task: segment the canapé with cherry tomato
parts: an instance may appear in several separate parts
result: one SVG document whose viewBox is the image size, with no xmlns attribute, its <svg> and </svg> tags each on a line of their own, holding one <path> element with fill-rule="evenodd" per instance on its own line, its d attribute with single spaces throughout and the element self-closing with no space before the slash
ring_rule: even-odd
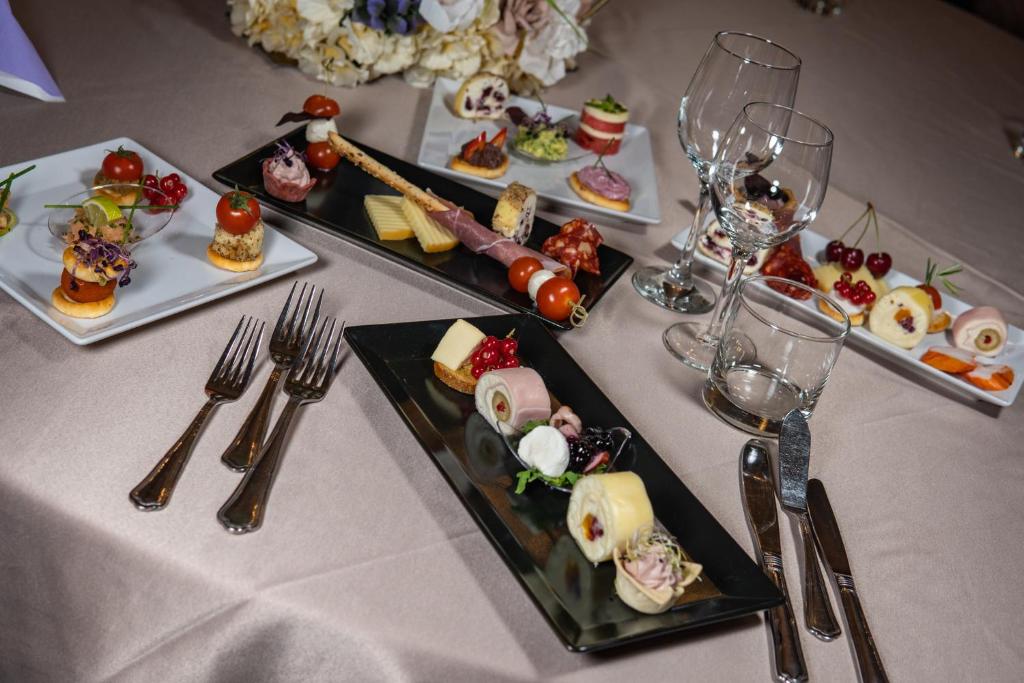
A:
<svg viewBox="0 0 1024 683">
<path fill-rule="evenodd" d="M 207 257 L 217 267 L 235 272 L 251 271 L 259 268 L 263 261 L 263 248 L 264 230 L 259 205 L 252 195 L 243 191 L 234 190 L 226 193 L 220 198 L 216 207 L 216 224 L 214 238 L 207 250 Z"/>
</svg>

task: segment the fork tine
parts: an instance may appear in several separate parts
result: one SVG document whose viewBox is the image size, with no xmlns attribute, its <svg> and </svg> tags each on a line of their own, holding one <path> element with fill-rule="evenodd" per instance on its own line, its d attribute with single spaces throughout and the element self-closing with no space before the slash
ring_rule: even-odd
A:
<svg viewBox="0 0 1024 683">
<path fill-rule="evenodd" d="M 243 344 L 247 335 L 249 335 L 250 329 L 253 325 L 253 318 L 249 315 L 244 328 L 228 359 L 226 364 L 216 376 L 216 379 L 223 380 L 227 378 L 233 370 L 239 351 Z"/>
<path fill-rule="evenodd" d="M 343 338 L 346 322 L 343 320 L 333 347 L 325 374 L 320 383 L 320 387 L 324 392 L 328 389 L 337 371 L 337 358 Z"/>
<path fill-rule="evenodd" d="M 273 331 L 272 337 L 276 339 L 282 338 L 281 335 L 290 306 L 292 298 L 295 292 L 298 282 L 295 281 L 290 291 L 285 304 L 282 309 Z"/>
<path fill-rule="evenodd" d="M 211 374 L 209 379 L 209 383 L 215 380 L 221 372 L 223 364 L 228 353 L 234 343 L 239 331 L 242 327 L 243 322 L 245 322 L 246 317 L 244 314 L 241 318 L 223 352 Z"/>
<path fill-rule="evenodd" d="M 234 384 L 240 371 L 240 367 L 244 366 L 245 361 L 256 329 L 256 320 L 250 317 L 251 326 L 247 325 L 245 334 L 240 339 L 235 351 L 232 356 L 232 362 L 230 366 L 225 369 L 222 379 L 230 384 Z"/>
<path fill-rule="evenodd" d="M 259 350 L 259 345 L 262 338 L 263 328 L 264 323 L 261 322 L 259 328 L 254 324 L 245 342 L 245 346 L 241 353 L 236 366 L 232 368 L 230 376 L 228 380 L 231 385 L 239 385 L 239 382 L 243 375 L 247 362 L 254 359 Z M 250 359 L 250 349 L 253 353 Z M 256 343 L 253 345 L 254 338 Z"/>
<path fill-rule="evenodd" d="M 295 323 L 302 305 L 303 299 L 305 295 L 308 283 L 304 282 L 297 301 L 296 307 L 293 312 L 288 323 L 286 341 L 291 341 Z"/>
<path fill-rule="evenodd" d="M 245 370 L 238 383 L 239 388 L 244 389 L 248 384 L 256 357 L 258 356 L 264 332 L 265 324 L 261 322 L 258 334 L 247 364 L 245 364 Z"/>
<path fill-rule="evenodd" d="M 328 350 L 333 342 L 336 319 L 332 321 L 325 340 L 317 355 L 315 367 L 312 367 L 312 372 L 307 381 L 311 385 L 320 383 L 320 378 L 325 370 L 328 358 Z"/>
<path fill-rule="evenodd" d="M 310 334 L 317 324 L 319 320 L 320 312 L 324 290 L 321 288 L 317 303 L 308 327 L 306 327 L 306 316 L 304 313 L 302 327 L 300 328 L 298 341 L 301 341 L 304 335 Z M 307 312 L 308 310 L 308 303 L 307 305 Z"/>
<path fill-rule="evenodd" d="M 298 381 L 304 384 L 308 382 L 307 377 L 311 368 L 315 366 L 317 352 L 323 333 L 331 319 L 328 317 L 323 320 L 314 333 L 310 335 L 310 339 L 303 354 L 301 368 L 301 373 L 298 374 Z"/>
</svg>

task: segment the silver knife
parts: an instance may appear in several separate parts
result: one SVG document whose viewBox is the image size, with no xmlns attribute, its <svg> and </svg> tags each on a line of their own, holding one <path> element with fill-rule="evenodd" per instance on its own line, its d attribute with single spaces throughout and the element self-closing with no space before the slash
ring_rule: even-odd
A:
<svg viewBox="0 0 1024 683">
<path fill-rule="evenodd" d="M 845 614 L 848 634 L 853 647 L 860 680 L 866 683 L 887 683 L 888 679 L 857 594 L 843 541 L 823 484 L 819 479 L 811 479 L 808 483 L 808 505 L 812 526 L 823 557 L 836 583 Z"/>
<path fill-rule="evenodd" d="M 775 501 L 775 493 L 771 477 L 766 443 L 757 439 L 750 439 L 741 452 L 741 480 L 744 509 L 752 534 L 759 563 L 765 573 L 775 584 L 784 596 L 784 603 L 767 611 L 766 620 L 772 645 L 774 674 L 778 681 L 789 683 L 809 680 L 799 638 L 799 633 L 790 602 L 781 559 L 781 545 Z"/>
<path fill-rule="evenodd" d="M 805 621 L 809 632 L 823 641 L 831 641 L 842 633 L 833 611 L 818 561 L 807 511 L 806 492 L 809 465 L 811 438 L 807 423 L 800 411 L 795 409 L 784 417 L 779 436 L 778 459 L 778 481 L 781 506 L 798 520 L 804 555 L 804 569 L 802 585 Z"/>
</svg>

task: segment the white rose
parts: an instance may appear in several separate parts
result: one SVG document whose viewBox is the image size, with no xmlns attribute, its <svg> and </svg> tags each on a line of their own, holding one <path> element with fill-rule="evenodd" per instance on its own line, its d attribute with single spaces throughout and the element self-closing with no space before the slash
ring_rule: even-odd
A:
<svg viewBox="0 0 1024 683">
<path fill-rule="evenodd" d="M 558 0 L 558 5 L 566 17 L 554 15 L 540 31 L 533 35 L 527 35 L 518 64 L 523 71 L 534 76 L 545 86 L 552 85 L 564 77 L 566 60 L 585 50 L 588 45 L 583 30 L 572 17 L 576 16 L 580 6 L 580 0 Z"/>
<path fill-rule="evenodd" d="M 436 73 L 422 66 L 417 65 L 406 69 L 403 73 L 403 77 L 407 84 L 419 88 L 427 88 L 434 84 L 436 77 Z"/>
<path fill-rule="evenodd" d="M 384 41 L 383 34 L 359 23 L 346 19 L 342 25 L 340 34 L 336 42 L 346 53 L 350 60 L 365 65 L 371 65 L 380 57 L 384 50 Z"/>
<path fill-rule="evenodd" d="M 418 11 L 424 20 L 440 33 L 448 33 L 454 30 L 466 30 L 482 12 L 485 4 L 485 0 L 422 0 Z"/>
<path fill-rule="evenodd" d="M 391 35 L 387 39 L 383 50 L 377 61 L 370 65 L 374 75 L 382 75 L 396 73 L 405 69 L 410 66 L 416 61 L 417 51 L 415 38 L 411 36 L 399 36 Z"/>
<path fill-rule="evenodd" d="M 313 43 L 327 36 L 333 28 L 339 25 L 342 19 L 352 8 L 355 0 L 296 0 L 295 5 L 297 14 L 305 23 L 303 30 L 304 39 L 308 43 Z"/>
</svg>

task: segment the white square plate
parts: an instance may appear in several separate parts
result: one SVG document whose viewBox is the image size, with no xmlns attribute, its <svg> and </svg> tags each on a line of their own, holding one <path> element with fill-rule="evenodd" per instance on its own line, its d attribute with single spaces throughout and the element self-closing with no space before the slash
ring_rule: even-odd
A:
<svg viewBox="0 0 1024 683">
<path fill-rule="evenodd" d="M 951 333 L 947 331 L 926 335 L 923 341 L 909 351 L 896 346 L 871 333 L 865 326 L 852 327 L 848 342 L 865 346 L 884 355 L 902 365 L 941 382 L 959 392 L 1004 407 L 1012 405 L 1024 382 L 1024 331 L 1009 325 L 1007 343 L 1002 352 L 995 358 L 977 357 L 981 363 L 1007 365 L 1014 370 L 1014 381 L 1009 389 L 997 392 L 987 391 L 977 387 L 961 377 L 940 371 L 922 362 L 919 358 L 932 346 L 952 346 Z M 819 264 L 829 239 L 810 230 L 800 232 L 802 251 L 805 259 L 815 268 Z M 955 298 L 947 293 L 942 293 L 943 306 L 954 318 L 971 309 L 970 305 Z M 883 278 L 890 288 L 916 285 L 920 281 L 893 269 Z M 698 249 L 695 253 L 696 259 L 724 273 L 727 266 L 709 257 Z M 791 299 L 780 293 L 765 287 L 766 291 L 809 308 L 819 315 L 824 315 L 808 302 Z M 672 244 L 681 251 L 685 245 L 688 230 L 684 230 L 672 239 Z"/>
<path fill-rule="evenodd" d="M 632 188 L 631 211 L 622 212 L 604 208 L 583 200 L 569 186 L 568 177 L 575 170 L 596 162 L 597 154 L 587 153 L 573 160 L 547 164 L 533 163 L 512 153 L 508 170 L 502 177 L 493 180 L 454 171 L 449 166 L 451 158 L 460 152 L 462 145 L 484 130 L 489 138 L 508 125 L 510 142 L 515 129 L 506 119 L 495 121 L 476 121 L 459 118 L 452 111 L 452 101 L 461 83 L 450 79 L 439 79 L 435 84 L 417 161 L 419 165 L 469 184 L 502 189 L 512 182 L 517 181 L 534 189 L 539 197 L 559 206 L 630 223 L 657 224 L 661 222 L 656 179 L 649 132 L 643 126 L 627 124 L 625 137 L 617 154 L 605 157 L 605 162 L 610 169 L 624 176 Z M 549 114 L 555 122 L 570 117 L 569 128 L 574 130 L 578 120 L 578 112 L 548 104 Z M 541 109 L 539 101 L 513 96 L 508 101 L 508 106 L 518 106 L 530 116 Z"/>
<path fill-rule="evenodd" d="M 0 288 L 72 342 L 79 345 L 89 344 L 248 288 L 314 263 L 317 255 L 267 226 L 264 247 L 264 263 L 256 272 L 234 273 L 216 268 L 205 257 L 206 248 L 212 239 L 218 195 L 130 138 L 116 139 L 0 168 L 1 177 L 35 163 L 36 169 L 15 181 L 9 204 L 20 220 L 12 231 L 0 239 Z M 116 290 L 117 303 L 110 313 L 97 319 L 76 319 L 58 312 L 50 303 L 52 290 L 60 283 L 62 243 L 49 232 L 47 222 L 50 210 L 42 205 L 62 202 L 68 197 L 88 189 L 106 151 L 122 146 L 140 153 L 146 172 L 178 173 L 187 185 L 190 193 L 164 230 L 134 246 L 132 254 L 138 265 L 127 287 Z"/>
</svg>

